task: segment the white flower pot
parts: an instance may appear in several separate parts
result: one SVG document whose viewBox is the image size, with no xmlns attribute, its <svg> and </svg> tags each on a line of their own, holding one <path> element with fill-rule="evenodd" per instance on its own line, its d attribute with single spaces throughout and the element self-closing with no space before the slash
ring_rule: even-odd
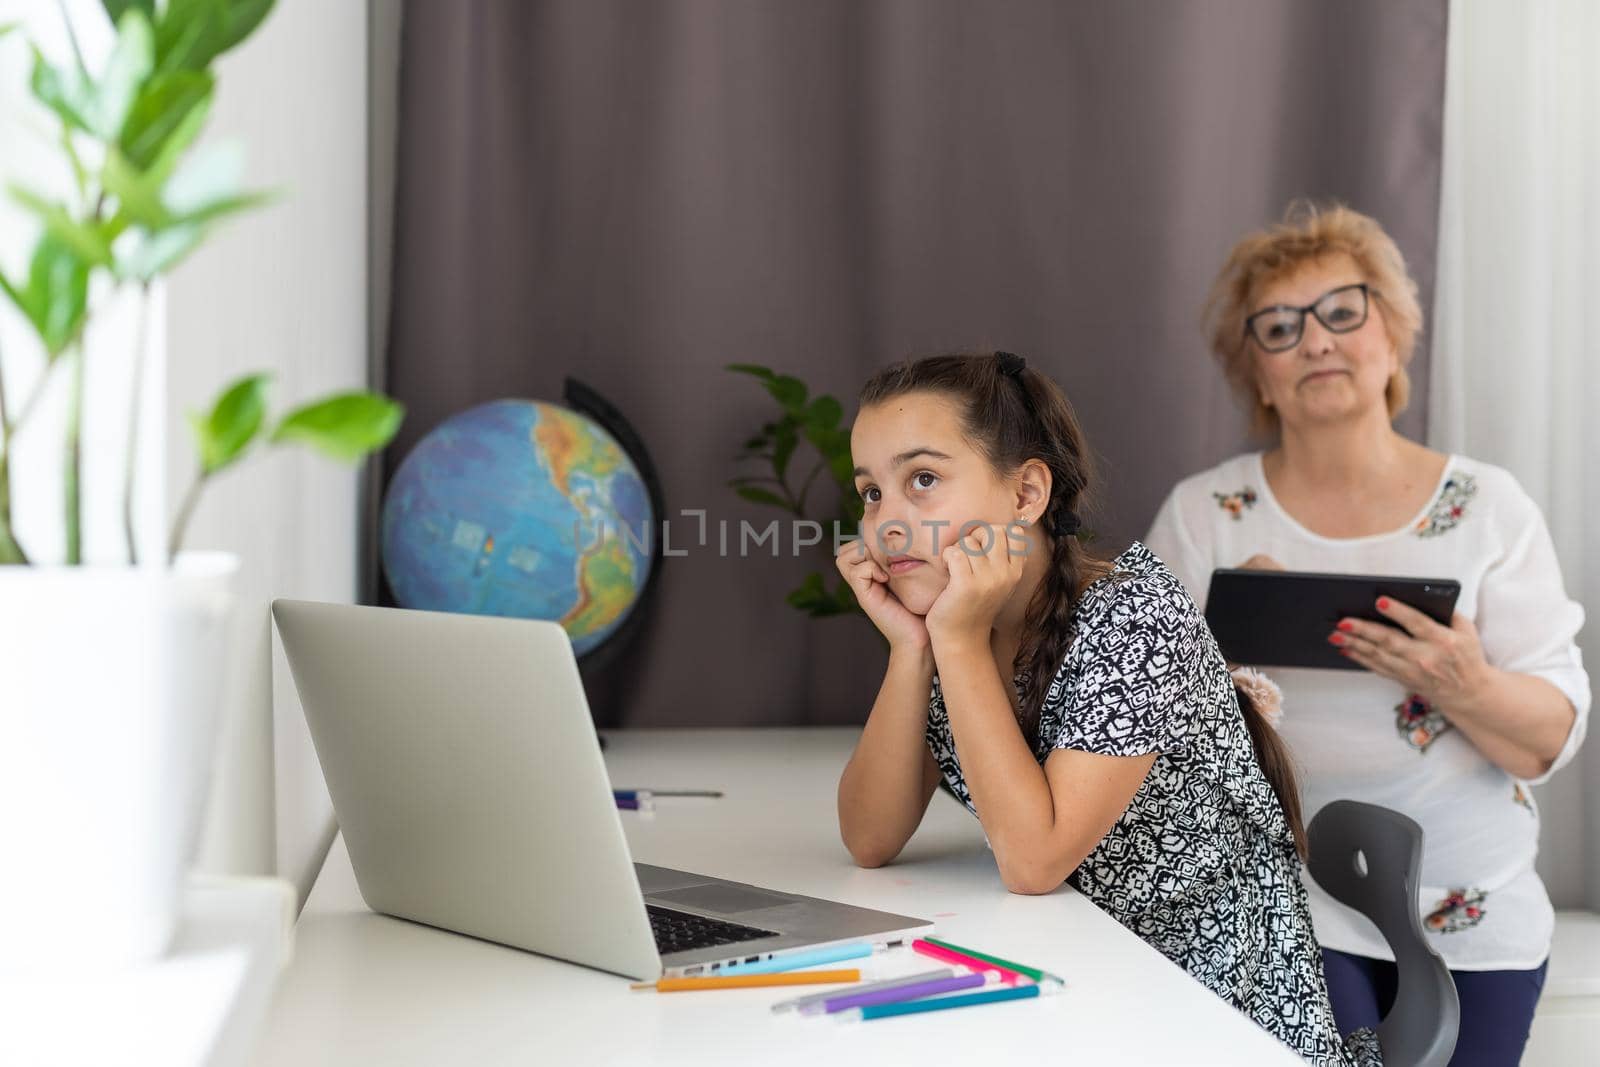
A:
<svg viewBox="0 0 1600 1067">
<path fill-rule="evenodd" d="M 135 965 L 165 953 L 175 929 L 181 885 L 195 846 L 224 696 L 222 692 L 237 557 L 220 553 L 185 553 L 172 570 L 121 567 L 0 567 L 0 839 L 5 851 L 5 875 L 0 878 L 0 971 Z"/>
</svg>

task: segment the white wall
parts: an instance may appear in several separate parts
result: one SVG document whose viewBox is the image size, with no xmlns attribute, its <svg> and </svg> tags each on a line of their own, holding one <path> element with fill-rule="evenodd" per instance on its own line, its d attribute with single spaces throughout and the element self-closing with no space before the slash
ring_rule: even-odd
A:
<svg viewBox="0 0 1600 1067">
<path fill-rule="evenodd" d="M 168 307 L 169 399 L 173 414 L 205 405 L 223 384 L 244 373 L 267 369 L 275 373 L 274 401 L 279 409 L 326 392 L 365 385 L 368 364 L 367 9 L 363 3 L 281 0 L 254 38 L 219 62 L 219 90 L 207 136 L 239 139 L 247 149 L 249 183 L 282 191 L 280 202 L 225 227 L 170 279 Z M 191 527 L 190 546 L 232 549 L 242 555 L 242 697 L 227 730 L 203 852 L 207 867 L 236 870 L 275 870 L 307 891 L 333 831 L 331 807 L 286 665 L 271 636 L 267 605 L 274 596 L 352 601 L 357 586 L 358 472 L 313 455 L 296 453 L 258 455 L 210 489 Z M 167 464 L 175 501 L 194 463 L 186 442 L 175 441 Z"/>
</svg>

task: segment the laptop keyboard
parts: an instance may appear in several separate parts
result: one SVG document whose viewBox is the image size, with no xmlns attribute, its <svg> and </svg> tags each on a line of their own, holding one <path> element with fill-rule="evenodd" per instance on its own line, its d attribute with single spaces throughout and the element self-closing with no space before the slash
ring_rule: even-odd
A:
<svg viewBox="0 0 1600 1067">
<path fill-rule="evenodd" d="M 773 936 L 778 936 L 777 932 L 671 910 L 647 903 L 646 908 L 659 952 L 663 955 Z"/>
</svg>

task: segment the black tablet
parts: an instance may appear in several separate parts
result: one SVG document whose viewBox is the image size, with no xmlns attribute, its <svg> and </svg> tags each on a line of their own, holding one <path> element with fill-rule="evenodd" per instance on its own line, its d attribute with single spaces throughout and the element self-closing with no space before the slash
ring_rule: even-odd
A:
<svg viewBox="0 0 1600 1067">
<path fill-rule="evenodd" d="M 1454 579 L 1368 576 L 1284 571 L 1218 569 L 1212 573 L 1205 615 L 1225 657 L 1234 664 L 1350 670 L 1364 669 L 1338 652 L 1327 640 L 1341 619 L 1353 617 L 1396 625 L 1376 612 L 1376 599 L 1386 596 L 1417 609 L 1448 627 L 1461 587 Z"/>
</svg>

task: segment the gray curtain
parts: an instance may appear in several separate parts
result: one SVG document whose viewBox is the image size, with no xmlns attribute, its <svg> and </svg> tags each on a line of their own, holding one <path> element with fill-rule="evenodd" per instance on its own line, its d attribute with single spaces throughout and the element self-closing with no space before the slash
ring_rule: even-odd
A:
<svg viewBox="0 0 1600 1067">
<path fill-rule="evenodd" d="M 603 392 L 640 430 L 660 471 L 676 544 L 696 528 L 679 510 L 705 508 L 711 521 L 766 523 L 778 513 L 739 500 L 725 487 L 739 444 L 774 411 L 766 393 L 722 365 L 757 361 L 794 374 L 854 410 L 854 392 L 871 371 L 897 357 L 985 345 L 1022 353 L 1066 388 L 1102 461 L 1102 509 L 1090 519 L 1108 555 L 1142 533 L 1173 482 L 1246 446 L 1245 422 L 1206 353 L 1197 323 L 1204 295 L 1225 252 L 1242 233 L 1277 218 L 1292 197 L 1336 197 L 1379 218 L 1400 243 L 1430 307 L 1439 184 L 1446 0 L 1212 0 L 1049 2 L 481 0 L 408 0 L 404 17 L 389 386 L 411 414 L 386 463 L 391 471 L 421 436 L 455 411 L 502 396 L 557 400 L 569 374 Z M 863 720 L 882 674 L 883 648 L 864 619 L 808 620 L 782 601 L 806 571 L 832 565 L 821 552 L 794 558 L 785 540 L 782 557 L 723 558 L 709 549 L 665 561 L 654 606 L 620 667 L 586 678 L 597 720 L 639 726 L 846 723 Z M 1416 393 L 1401 429 L 1420 438 L 1429 371 L 1425 337 L 1412 372 Z"/>
</svg>

